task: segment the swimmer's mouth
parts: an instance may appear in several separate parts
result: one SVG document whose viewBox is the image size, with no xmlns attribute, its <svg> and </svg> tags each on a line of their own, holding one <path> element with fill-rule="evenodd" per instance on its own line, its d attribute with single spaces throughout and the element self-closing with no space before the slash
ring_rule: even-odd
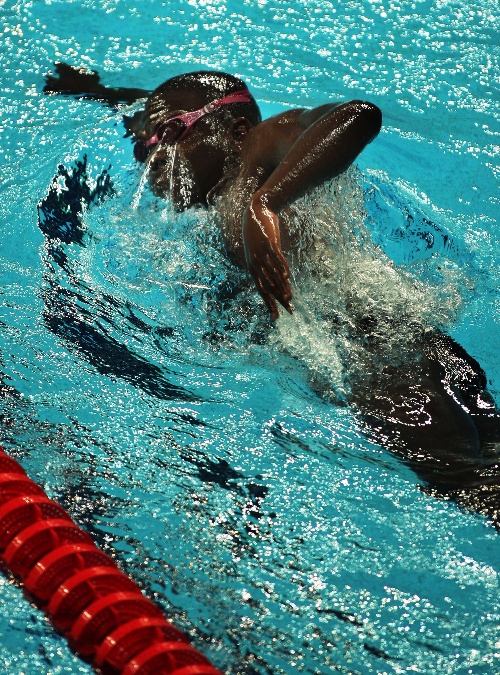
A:
<svg viewBox="0 0 500 675">
<path fill-rule="evenodd" d="M 206 206 L 206 204 L 194 191 L 187 189 L 182 189 L 180 182 L 172 181 L 169 177 L 165 179 L 159 178 L 158 180 L 150 179 L 150 187 L 153 193 L 156 197 L 170 201 L 175 211 L 180 212 L 184 211 L 193 206 Z"/>
</svg>

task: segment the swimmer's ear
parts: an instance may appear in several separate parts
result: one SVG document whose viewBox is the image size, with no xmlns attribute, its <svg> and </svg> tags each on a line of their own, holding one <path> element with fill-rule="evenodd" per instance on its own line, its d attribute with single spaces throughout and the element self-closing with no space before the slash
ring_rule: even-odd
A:
<svg viewBox="0 0 500 675">
<path fill-rule="evenodd" d="M 229 129 L 229 135 L 231 139 L 237 142 L 241 142 L 246 136 L 253 125 L 251 123 L 247 118 L 243 117 L 239 117 L 232 120 Z"/>
<path fill-rule="evenodd" d="M 126 131 L 124 137 L 134 136 L 133 140 L 140 139 L 144 134 L 144 111 L 139 111 L 130 116 L 126 115 L 123 116 L 123 121 Z"/>
<path fill-rule="evenodd" d="M 130 116 L 124 115 L 123 117 L 123 121 L 126 131 L 124 138 L 131 137 L 134 144 L 134 156 L 137 161 L 144 163 L 148 155 L 147 149 L 144 142 L 147 137 L 144 127 L 144 111 L 139 111 Z"/>
</svg>

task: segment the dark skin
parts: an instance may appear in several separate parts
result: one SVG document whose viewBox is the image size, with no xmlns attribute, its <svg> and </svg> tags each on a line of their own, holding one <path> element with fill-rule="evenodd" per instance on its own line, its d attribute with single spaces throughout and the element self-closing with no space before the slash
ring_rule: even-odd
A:
<svg viewBox="0 0 500 675">
<path fill-rule="evenodd" d="M 255 176 L 260 168 L 264 169 L 260 185 L 253 195 L 244 213 L 242 230 L 247 266 L 273 318 L 278 316 L 277 300 L 287 311 L 291 312 L 292 293 L 289 281 L 289 267 L 281 249 L 279 213 L 286 205 L 310 189 L 337 176 L 348 168 L 367 144 L 377 136 L 381 128 L 382 116 L 378 107 L 363 101 L 352 101 L 347 103 L 327 105 L 311 110 L 299 109 L 283 113 L 263 122 L 249 131 L 246 143 L 242 144 L 242 175 Z"/>
<path fill-rule="evenodd" d="M 292 294 L 288 261 L 296 245 L 286 227 L 287 206 L 312 188 L 334 178 L 347 169 L 380 131 L 382 118 L 379 108 L 365 101 L 326 104 L 310 110 L 300 108 L 284 112 L 254 125 L 245 117 L 233 117 L 222 126 L 215 115 L 208 115 L 196 122 L 191 134 L 173 146 L 157 145 L 147 160 L 148 178 L 155 195 L 169 197 L 178 210 L 195 205 L 207 205 L 215 192 L 220 202 L 221 226 L 231 260 L 249 271 L 273 319 L 279 316 L 279 304 L 292 313 Z M 381 442 L 402 457 L 427 484 L 434 494 L 449 497 L 470 509 L 488 515 L 500 528 L 500 472 L 499 467 L 500 419 L 494 401 L 486 389 L 486 378 L 478 363 L 450 338 L 437 330 L 416 336 L 414 343 L 418 356 L 404 371 L 398 366 L 378 366 L 376 340 L 372 342 L 374 370 L 352 378 L 351 400 L 369 426 L 381 435 Z M 198 90 L 169 90 L 148 98 L 141 119 L 141 127 L 133 130 L 136 138 L 146 140 L 154 135 L 160 123 L 171 117 L 201 108 L 208 102 Z M 66 65 L 58 70 L 59 79 L 49 78 L 46 93 L 59 92 L 99 100 L 112 105 L 146 95 L 144 90 L 111 89 L 103 86 L 95 73 L 90 77 Z M 370 317 L 365 317 L 357 329 L 370 345 Z M 124 118 L 127 127 L 133 118 Z"/>
<path fill-rule="evenodd" d="M 195 126 L 192 134 L 175 146 L 175 160 L 172 167 L 171 156 L 171 148 L 161 145 L 156 150 L 148 162 L 148 178 L 153 191 L 157 196 L 164 197 L 170 196 L 179 210 L 199 204 L 206 205 L 208 193 L 222 177 L 225 158 L 223 150 L 206 141 L 210 128 L 210 120 L 202 119 Z M 201 107 L 206 102 L 195 92 L 189 95 L 172 92 L 168 102 L 168 116 L 172 117 L 181 113 Z M 145 137 L 153 134 L 160 118 L 153 107 L 146 106 L 146 116 Z M 187 170 L 191 177 L 188 193 L 181 196 L 181 172 Z"/>
<path fill-rule="evenodd" d="M 209 142 L 214 130 L 209 116 L 197 122 L 193 132 L 176 145 L 175 161 L 172 168 L 169 148 L 160 145 L 148 165 L 150 185 L 157 196 L 170 196 L 180 209 L 197 204 L 207 204 L 209 194 L 224 176 L 225 165 L 236 158 L 240 167 L 237 181 L 244 185 L 252 184 L 255 188 L 248 203 L 234 205 L 237 212 L 244 206 L 242 223 L 222 223 L 229 250 L 236 263 L 245 263 L 273 319 L 279 318 L 278 303 L 291 313 L 292 290 L 289 281 L 289 267 L 282 249 L 279 212 L 288 204 L 315 186 L 333 178 L 347 169 L 367 144 L 375 138 L 381 129 L 382 113 L 376 106 L 364 101 L 352 101 L 345 103 L 326 104 L 311 110 L 295 109 L 272 117 L 255 126 L 245 117 L 236 118 L 229 124 L 222 143 Z M 103 86 L 97 73 L 88 73 L 59 62 L 55 67 L 57 77 L 47 76 L 44 91 L 97 99 L 109 104 L 129 103 L 150 93 L 144 89 L 111 88 Z M 142 135 L 147 138 L 153 135 L 159 123 L 166 118 L 199 108 L 208 103 L 199 91 L 170 91 L 163 96 L 161 113 L 152 96 L 146 103 Z M 180 175 L 190 173 L 189 195 L 181 194 Z"/>
<path fill-rule="evenodd" d="M 192 178 L 191 193 L 187 205 L 206 204 L 209 193 L 222 178 L 229 155 L 238 157 L 240 169 L 236 181 L 257 186 L 244 210 L 242 224 L 226 225 L 231 231 L 226 238 L 237 262 L 242 262 L 235 239 L 241 238 L 246 265 L 274 320 L 279 317 L 278 302 L 291 313 L 292 292 L 289 280 L 289 267 L 281 246 L 280 212 L 288 204 L 314 186 L 333 178 L 348 168 L 367 144 L 378 135 L 383 117 L 378 107 L 363 101 L 351 101 L 343 104 L 328 104 L 311 110 L 297 109 L 274 116 L 254 126 L 244 117 L 234 119 L 227 130 L 225 141 L 217 148 L 206 142 L 211 120 L 206 117 L 197 123 L 193 133 L 177 144 L 173 173 L 167 176 L 164 167 L 168 163 L 169 149 L 160 145 L 150 164 L 150 182 L 156 194 L 166 196 L 170 190 L 175 203 L 178 192 L 178 166 L 187 166 Z M 168 117 L 201 107 L 205 102 L 197 93 L 171 92 L 165 100 Z M 157 120 L 154 111 L 146 106 L 147 134 L 153 135 Z"/>
</svg>

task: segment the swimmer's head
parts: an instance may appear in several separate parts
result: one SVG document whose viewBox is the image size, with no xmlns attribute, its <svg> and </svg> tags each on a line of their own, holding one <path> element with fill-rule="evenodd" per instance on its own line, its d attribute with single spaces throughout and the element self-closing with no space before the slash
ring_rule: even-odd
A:
<svg viewBox="0 0 500 675">
<path fill-rule="evenodd" d="M 230 157 L 237 153 L 242 139 L 250 128 L 262 121 L 258 106 L 242 80 L 226 73 L 207 71 L 199 71 L 176 76 L 166 81 L 151 94 L 140 117 L 135 118 L 135 128 L 131 129 L 135 143 L 134 154 L 138 161 L 147 162 L 151 186 L 156 194 L 163 196 L 170 195 L 177 208 L 185 208 L 194 204 L 206 204 L 207 195 L 222 177 Z"/>
</svg>

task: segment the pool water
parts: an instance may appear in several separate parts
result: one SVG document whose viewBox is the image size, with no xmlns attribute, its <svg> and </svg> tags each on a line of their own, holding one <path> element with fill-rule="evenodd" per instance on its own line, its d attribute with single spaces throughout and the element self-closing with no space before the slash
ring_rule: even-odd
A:
<svg viewBox="0 0 500 675">
<path fill-rule="evenodd" d="M 233 674 L 428 673 L 489 675 L 499 670 L 500 647 L 498 585 L 500 546 L 498 534 L 485 518 L 423 493 L 420 480 L 363 426 L 345 398 L 345 356 L 352 353 L 353 372 L 364 357 L 344 335 L 330 331 L 325 318 L 339 311 L 338 295 L 354 290 L 383 310 L 439 324 L 485 368 L 491 393 L 500 402 L 499 194 L 498 10 L 493 0 L 443 2 L 268 0 L 133 3 L 129 0 L 18 2 L 0 0 L 4 29 L 0 50 L 1 203 L 1 443 L 142 587 L 223 673 Z M 295 205 L 309 227 L 334 245 L 335 254 L 310 256 L 293 273 L 296 313 L 272 325 L 245 274 L 232 268 L 222 254 L 213 215 L 197 208 L 180 216 L 149 193 L 121 124 L 122 113 L 94 102 L 43 96 L 43 77 L 58 59 L 99 71 L 106 85 L 153 88 L 169 76 L 200 68 L 220 68 L 245 79 L 266 116 L 296 105 L 309 107 L 331 100 L 366 98 L 383 108 L 385 128 L 350 171 L 318 194 Z M 34 674 L 91 673 L 8 576 L 0 576 L 0 672 Z M 319 265 L 322 282 L 313 282 Z"/>
</svg>

